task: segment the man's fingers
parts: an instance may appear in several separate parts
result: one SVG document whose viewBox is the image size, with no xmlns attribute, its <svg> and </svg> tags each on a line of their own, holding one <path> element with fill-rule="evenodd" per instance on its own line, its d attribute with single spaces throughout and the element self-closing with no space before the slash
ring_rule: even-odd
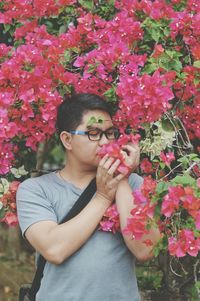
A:
<svg viewBox="0 0 200 301">
<path fill-rule="evenodd" d="M 121 162 L 118 158 L 111 166 L 108 171 L 109 176 L 110 175 L 113 175 L 117 169 L 120 164 L 120 162 Z"/>
<path fill-rule="evenodd" d="M 119 174 L 115 177 L 113 179 L 114 182 L 119 182 L 126 177 L 126 175 L 121 173 Z"/>
<path fill-rule="evenodd" d="M 114 161 L 114 158 L 110 157 L 109 157 L 102 167 L 103 168 L 106 170 L 110 170 L 109 169 L 112 165 Z"/>
<path fill-rule="evenodd" d="M 104 165 L 108 158 L 108 154 L 107 154 L 100 160 L 99 165 L 99 166 L 103 166 Z"/>
<path fill-rule="evenodd" d="M 140 152 L 140 149 L 138 145 L 136 144 L 132 145 L 134 144 L 131 145 L 127 144 L 128 145 L 124 145 L 122 148 L 131 152 Z"/>
</svg>

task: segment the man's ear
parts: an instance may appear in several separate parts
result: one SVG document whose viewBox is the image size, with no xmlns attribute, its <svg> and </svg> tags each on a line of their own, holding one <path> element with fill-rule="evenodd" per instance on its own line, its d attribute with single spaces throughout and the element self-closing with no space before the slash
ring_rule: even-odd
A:
<svg viewBox="0 0 200 301">
<path fill-rule="evenodd" d="M 60 139 L 63 145 L 66 150 L 71 150 L 72 148 L 71 142 L 72 138 L 71 134 L 70 133 L 66 131 L 62 131 L 60 135 Z"/>
</svg>

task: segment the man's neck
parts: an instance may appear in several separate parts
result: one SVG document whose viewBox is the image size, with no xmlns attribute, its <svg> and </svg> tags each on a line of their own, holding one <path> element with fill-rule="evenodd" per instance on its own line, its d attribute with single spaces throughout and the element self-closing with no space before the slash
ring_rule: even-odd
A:
<svg viewBox="0 0 200 301">
<path fill-rule="evenodd" d="M 77 187 L 84 189 L 89 183 L 96 175 L 96 170 L 85 170 L 82 168 L 75 166 L 71 166 L 74 164 L 67 163 L 63 169 L 59 173 L 62 178 L 63 179 L 73 184 Z"/>
</svg>

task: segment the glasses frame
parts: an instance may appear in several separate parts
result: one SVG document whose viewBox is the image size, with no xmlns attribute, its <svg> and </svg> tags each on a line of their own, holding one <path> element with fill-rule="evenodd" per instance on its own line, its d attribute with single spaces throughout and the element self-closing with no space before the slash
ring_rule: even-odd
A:
<svg viewBox="0 0 200 301">
<path fill-rule="evenodd" d="M 116 139 L 115 140 L 119 138 L 120 134 L 120 133 L 119 129 L 116 128 L 110 128 L 104 131 L 100 129 L 96 128 L 94 129 L 93 129 L 86 131 L 72 130 L 68 132 L 72 134 L 73 135 L 87 135 L 89 140 L 92 141 L 100 141 L 103 135 L 105 135 L 105 136 L 108 140 L 112 140 Z M 99 139 L 91 139 L 90 132 L 94 131 L 95 130 L 99 131 L 100 137 L 99 135 Z M 112 129 L 117 132 L 116 133 L 116 134 L 114 133 L 115 138 L 110 138 L 108 136 L 108 131 L 110 130 Z"/>
</svg>

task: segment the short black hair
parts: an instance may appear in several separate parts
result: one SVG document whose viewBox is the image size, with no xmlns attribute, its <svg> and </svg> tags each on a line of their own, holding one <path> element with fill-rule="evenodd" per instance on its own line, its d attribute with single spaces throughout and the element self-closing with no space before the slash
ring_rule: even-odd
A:
<svg viewBox="0 0 200 301">
<path fill-rule="evenodd" d="M 100 110 L 106 112 L 111 116 L 112 115 L 112 111 L 110 105 L 101 97 L 95 94 L 83 93 L 79 93 L 81 94 L 75 94 L 70 97 L 64 94 L 63 101 L 58 107 L 57 112 L 57 118 L 56 125 L 57 133 L 59 134 L 63 131 L 67 131 L 74 130 L 81 124 L 83 116 L 85 113 L 91 110 Z"/>
</svg>

